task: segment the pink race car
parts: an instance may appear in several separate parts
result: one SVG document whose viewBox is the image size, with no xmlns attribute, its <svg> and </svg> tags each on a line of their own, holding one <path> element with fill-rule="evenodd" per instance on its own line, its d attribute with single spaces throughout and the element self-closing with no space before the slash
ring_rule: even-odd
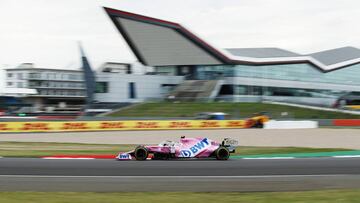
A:
<svg viewBox="0 0 360 203">
<path fill-rule="evenodd" d="M 137 147 L 133 150 L 129 152 L 124 153 L 120 153 L 117 157 L 118 160 L 130 160 L 134 159 L 139 160 L 144 160 L 148 159 L 159 160 L 175 159 L 186 158 L 215 158 L 218 160 L 226 160 L 229 158 L 230 154 L 235 152 L 235 149 L 238 143 L 237 141 L 232 139 L 226 138 L 220 143 L 214 141 L 207 138 L 189 138 L 181 137 L 180 142 L 168 141 L 162 141 L 159 145 L 151 146 L 147 146 L 141 145 Z"/>
</svg>

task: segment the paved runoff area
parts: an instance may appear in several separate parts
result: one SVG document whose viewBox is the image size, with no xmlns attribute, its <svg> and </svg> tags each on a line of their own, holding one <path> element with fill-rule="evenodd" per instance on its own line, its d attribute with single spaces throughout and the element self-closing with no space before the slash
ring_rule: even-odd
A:
<svg viewBox="0 0 360 203">
<path fill-rule="evenodd" d="M 178 140 L 181 136 L 194 137 L 207 137 L 218 141 L 228 137 L 238 140 L 240 145 L 245 146 L 270 146 L 285 147 L 289 146 L 298 147 L 329 148 L 337 148 L 360 149 L 360 129 L 328 129 L 320 128 L 318 129 L 294 129 L 290 130 L 286 129 L 279 130 L 261 129 L 237 129 L 215 130 L 187 130 L 135 131 L 115 131 L 93 132 L 78 132 L 38 133 L 7 133 L 0 134 L 0 141 L 40 142 L 84 143 L 109 144 L 153 144 L 158 143 L 164 140 Z"/>
</svg>

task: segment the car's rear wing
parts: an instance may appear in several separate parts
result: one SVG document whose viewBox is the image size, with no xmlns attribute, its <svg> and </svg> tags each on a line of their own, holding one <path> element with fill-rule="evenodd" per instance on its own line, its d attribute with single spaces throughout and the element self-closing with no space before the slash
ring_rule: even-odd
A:
<svg viewBox="0 0 360 203">
<path fill-rule="evenodd" d="M 226 138 L 222 141 L 221 145 L 227 148 L 228 148 L 228 149 L 230 153 L 234 153 L 236 148 L 238 145 L 238 141 L 230 138 Z"/>
</svg>

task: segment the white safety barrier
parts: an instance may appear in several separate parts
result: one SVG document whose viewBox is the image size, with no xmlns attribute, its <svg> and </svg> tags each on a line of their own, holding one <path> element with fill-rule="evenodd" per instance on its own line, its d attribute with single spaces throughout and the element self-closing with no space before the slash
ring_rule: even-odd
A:
<svg viewBox="0 0 360 203">
<path fill-rule="evenodd" d="M 264 129 L 301 129 L 314 128 L 318 128 L 318 122 L 316 121 L 281 121 L 271 120 L 265 123 L 264 124 Z"/>
</svg>

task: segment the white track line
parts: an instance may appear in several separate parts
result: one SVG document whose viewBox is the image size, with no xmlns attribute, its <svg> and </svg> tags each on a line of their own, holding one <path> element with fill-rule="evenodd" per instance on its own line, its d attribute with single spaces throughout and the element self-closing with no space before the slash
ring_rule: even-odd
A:
<svg viewBox="0 0 360 203">
<path fill-rule="evenodd" d="M 36 119 L 39 117 L 23 117 L 9 116 L 1 116 L 0 118 L 5 119 L 19 119 L 20 122 L 22 119 L 26 119 L 24 120 L 29 119 Z"/>
<path fill-rule="evenodd" d="M 241 158 L 244 159 L 262 159 L 260 160 L 267 159 L 272 159 L 270 160 L 279 159 L 293 159 L 296 157 L 255 157 L 253 158 Z"/>
<path fill-rule="evenodd" d="M 331 156 L 334 158 L 360 158 L 360 155 L 340 155 L 338 156 Z"/>
<path fill-rule="evenodd" d="M 84 157 L 80 158 L 66 157 L 43 157 L 40 159 L 58 160 L 69 160 L 73 159 L 78 160 L 93 160 L 98 158 L 88 158 Z M 252 158 L 251 157 L 247 158 L 242 158 L 240 159 L 253 160 L 277 160 L 284 159 L 295 159 L 295 157 L 256 157 Z M 341 155 L 337 156 L 331 156 L 329 157 L 336 158 L 360 158 L 360 155 Z M 307 157 L 310 158 L 320 158 L 318 157 Z M 151 160 L 149 157 L 147 160 Z M 4 158 L 5 157 L 1 157 L 0 155 L 0 158 Z M 323 158 L 327 158 L 325 157 L 320 157 Z"/>
<path fill-rule="evenodd" d="M 243 158 L 241 159 L 257 160 L 263 160 L 270 159 L 268 160 L 284 159 L 293 159 L 296 157 L 258 157 L 254 158 Z M 65 160 L 74 159 L 80 159 L 89 160 L 98 159 L 96 158 L 80 158 L 64 157 L 43 157 L 40 159 L 49 159 L 54 160 L 58 159 L 60 160 L 67 159 Z M 147 158 L 147 160 L 151 160 L 151 158 Z"/>
<path fill-rule="evenodd" d="M 221 178 L 226 178 L 230 179 L 239 178 L 287 178 L 308 177 L 329 177 L 350 176 L 360 176 L 360 175 L 356 174 L 331 174 L 307 175 L 303 175 L 297 174 L 299 175 L 254 175 L 244 176 L 246 175 L 238 176 L 83 176 L 53 175 L 0 175 L 0 178 L 4 177 L 13 178 L 136 178 L 141 179 L 146 178 L 157 179 L 178 178 L 176 179 L 187 178 L 191 178 L 189 179 L 196 178 L 204 178 L 202 179 L 212 178 L 216 179 Z"/>
<path fill-rule="evenodd" d="M 91 160 L 96 158 L 79 158 L 65 157 L 42 157 L 42 159 L 46 159 L 57 160 L 57 159 L 62 160 L 77 159 L 75 160 Z"/>
<path fill-rule="evenodd" d="M 100 159 L 102 158 L 88 158 L 84 157 L 80 158 L 66 157 L 43 157 L 40 159 L 46 159 L 55 160 L 59 159 L 60 160 L 67 160 L 74 159 L 78 160 L 78 159 L 82 160 L 80 159 L 84 160 L 88 160 Z M 147 160 L 151 160 L 151 158 L 147 158 Z M 124 160 L 127 161 L 129 160 Z"/>
</svg>

